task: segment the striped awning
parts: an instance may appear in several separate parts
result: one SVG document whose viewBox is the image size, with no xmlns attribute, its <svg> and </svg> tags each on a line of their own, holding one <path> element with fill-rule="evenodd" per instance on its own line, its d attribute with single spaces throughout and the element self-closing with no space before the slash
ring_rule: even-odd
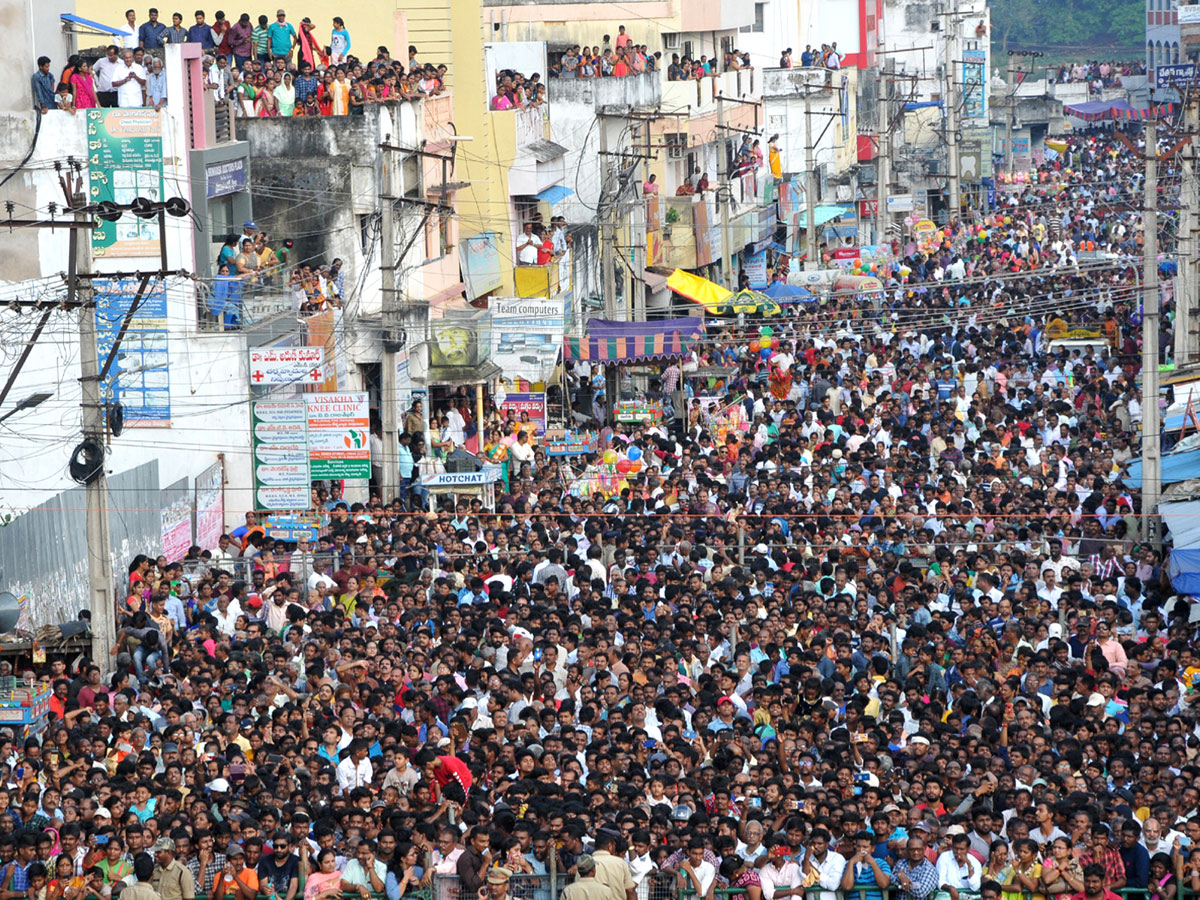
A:
<svg viewBox="0 0 1200 900">
<path fill-rule="evenodd" d="M 1064 105 L 1064 115 L 1072 116 L 1085 121 L 1097 121 L 1110 119 L 1125 120 L 1142 120 L 1150 118 L 1167 117 L 1174 113 L 1174 104 L 1168 103 L 1137 109 L 1123 99 L 1109 101 L 1093 101 L 1072 105 Z"/>
<path fill-rule="evenodd" d="M 564 343 L 564 360 L 579 361 L 606 364 L 635 363 L 681 356 L 687 353 L 704 332 L 704 320 L 701 316 L 677 319 L 646 322 L 629 322 L 595 319 L 589 320 L 587 337 L 567 338 Z"/>
</svg>

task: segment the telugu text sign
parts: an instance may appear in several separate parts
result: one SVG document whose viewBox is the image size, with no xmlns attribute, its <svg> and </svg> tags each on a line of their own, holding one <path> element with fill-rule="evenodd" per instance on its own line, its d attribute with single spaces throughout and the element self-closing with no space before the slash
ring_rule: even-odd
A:
<svg viewBox="0 0 1200 900">
<path fill-rule="evenodd" d="M 310 394 L 305 397 L 310 475 L 312 479 L 370 479 L 369 423 L 369 407 L 367 393 L 329 393 L 325 394 Z"/>
<path fill-rule="evenodd" d="M 321 384 L 325 377 L 325 348 L 321 346 L 256 348 L 249 350 L 249 377 L 252 385 Z"/>
<path fill-rule="evenodd" d="M 255 495 L 255 507 L 260 510 L 302 510 L 310 508 L 311 499 L 306 432 L 306 408 L 302 401 L 267 401 L 251 403 L 252 433 L 252 448 Z"/>
</svg>

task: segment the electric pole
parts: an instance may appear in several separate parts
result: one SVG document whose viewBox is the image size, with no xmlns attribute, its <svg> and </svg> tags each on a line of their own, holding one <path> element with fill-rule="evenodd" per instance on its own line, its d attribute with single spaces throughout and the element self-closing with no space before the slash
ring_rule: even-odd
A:
<svg viewBox="0 0 1200 900">
<path fill-rule="evenodd" d="M 397 375 L 397 354 L 402 344 L 397 329 L 400 311 L 396 279 L 396 272 L 400 262 L 396 257 L 396 234 L 395 211 L 396 197 L 400 196 L 396 176 L 399 167 L 393 163 L 389 142 L 385 142 L 382 154 L 381 215 L 382 343 L 383 347 L 380 388 L 380 409 L 382 429 L 383 458 L 380 463 L 382 473 L 380 487 L 381 500 L 387 505 L 398 493 L 399 386 Z"/>
<path fill-rule="evenodd" d="M 816 231 L 815 210 L 817 195 L 817 186 L 815 166 L 815 155 L 812 136 L 811 85 L 806 82 L 804 98 L 805 108 L 806 193 L 806 271 L 816 271 L 820 266 Z"/>
<path fill-rule="evenodd" d="M 960 20 L 956 1 L 954 7 L 949 15 L 946 36 L 946 59 L 944 71 L 946 121 L 946 138 L 948 155 L 949 213 L 949 221 L 953 221 L 961 215 L 960 179 L 960 165 L 958 141 L 959 122 L 958 117 L 959 98 L 954 69 L 957 55 L 957 35 L 960 28 Z"/>
<path fill-rule="evenodd" d="M 602 175 L 600 197 L 603 207 L 600 211 L 600 221 L 599 226 L 602 276 L 605 316 L 611 320 L 616 320 L 616 289 L 613 250 L 614 239 L 612 223 L 614 206 L 617 194 L 614 190 L 611 197 L 605 196 L 610 193 L 611 181 L 609 169 L 608 143 L 606 129 L 606 116 L 599 111 L 596 116 L 599 121 L 599 139 Z"/>
<path fill-rule="evenodd" d="M 1190 85 L 1181 89 L 1184 99 L 1184 131 L 1188 138 L 1188 145 L 1181 150 L 1180 218 L 1176 239 L 1176 256 L 1179 268 L 1176 295 L 1176 316 L 1174 327 L 1173 359 L 1177 367 L 1195 361 L 1200 354 L 1197 340 L 1195 311 L 1198 299 L 1196 258 L 1197 200 L 1197 186 L 1195 178 L 1195 150 L 1194 137 L 1200 125 L 1196 90 Z"/>
<path fill-rule="evenodd" d="M 720 207 L 722 246 L 722 277 L 724 285 L 728 290 L 736 290 L 736 285 L 732 274 L 731 245 L 729 226 L 729 210 L 730 190 L 728 180 L 727 140 L 725 134 L 723 93 L 719 93 L 717 99 L 717 131 L 718 135 L 717 150 L 718 202 Z"/>
<path fill-rule="evenodd" d="M 877 196 L 875 222 L 875 242 L 880 243 L 886 240 L 889 218 L 887 209 L 890 190 L 892 150 L 892 124 L 891 117 L 892 81 L 894 74 L 894 60 L 890 57 L 886 62 L 883 76 L 879 76 L 879 102 L 882 110 L 877 171 Z"/>
<path fill-rule="evenodd" d="M 1142 464 L 1141 490 L 1142 538 L 1157 547 L 1160 542 L 1157 512 L 1161 480 L 1161 453 L 1158 397 L 1159 393 L 1159 294 L 1157 264 L 1157 140 L 1155 119 L 1150 118 L 1145 125 L 1145 187 L 1143 281 L 1142 420 Z"/>
<path fill-rule="evenodd" d="M 104 407 L 102 403 L 96 317 L 91 269 L 92 255 L 92 235 L 84 226 L 92 218 L 84 209 L 88 201 L 79 172 L 68 172 L 63 183 L 67 206 L 72 209 L 77 227 L 70 230 L 68 288 L 78 306 L 81 374 L 82 429 L 85 441 L 91 441 L 102 449 L 106 442 Z M 111 651 L 116 642 L 114 580 L 109 519 L 106 463 L 101 452 L 99 467 L 85 486 L 86 506 L 86 533 L 93 662 L 100 668 L 103 679 L 112 671 Z"/>
</svg>

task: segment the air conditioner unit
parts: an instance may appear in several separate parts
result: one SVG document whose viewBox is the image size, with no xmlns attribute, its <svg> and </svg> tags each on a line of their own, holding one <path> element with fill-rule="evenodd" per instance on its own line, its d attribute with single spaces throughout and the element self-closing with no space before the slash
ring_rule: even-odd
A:
<svg viewBox="0 0 1200 900">
<path fill-rule="evenodd" d="M 665 135 L 667 148 L 667 158 L 677 160 L 683 159 L 687 149 L 687 135 L 680 133 L 668 133 Z"/>
<path fill-rule="evenodd" d="M 681 33 L 664 33 L 663 35 L 665 50 L 679 50 L 681 46 Z"/>
</svg>

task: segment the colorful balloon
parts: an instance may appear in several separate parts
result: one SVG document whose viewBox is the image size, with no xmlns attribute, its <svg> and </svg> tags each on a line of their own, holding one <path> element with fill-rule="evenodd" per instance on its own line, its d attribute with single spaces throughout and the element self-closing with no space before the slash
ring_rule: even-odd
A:
<svg viewBox="0 0 1200 900">
<path fill-rule="evenodd" d="M 615 464 L 618 460 L 618 455 L 616 451 L 612 449 L 608 449 L 603 455 L 603 459 L 604 463 L 611 465 Z"/>
<path fill-rule="evenodd" d="M 632 471 L 633 463 L 627 458 L 621 458 L 616 464 L 617 471 L 623 475 L 627 474 Z"/>
<path fill-rule="evenodd" d="M 632 445 L 628 448 L 627 457 L 632 461 L 636 461 L 642 458 L 642 450 L 636 445 Z"/>
<path fill-rule="evenodd" d="M 631 460 L 631 472 L 635 474 L 639 473 L 643 467 L 643 463 L 641 459 Z"/>
<path fill-rule="evenodd" d="M 773 328 L 768 325 L 764 325 L 760 330 L 760 335 L 769 337 L 773 335 Z"/>
<path fill-rule="evenodd" d="M 761 344 L 758 340 L 754 340 L 749 344 L 749 349 L 752 354 L 755 354 L 759 352 L 761 348 Z"/>
</svg>

